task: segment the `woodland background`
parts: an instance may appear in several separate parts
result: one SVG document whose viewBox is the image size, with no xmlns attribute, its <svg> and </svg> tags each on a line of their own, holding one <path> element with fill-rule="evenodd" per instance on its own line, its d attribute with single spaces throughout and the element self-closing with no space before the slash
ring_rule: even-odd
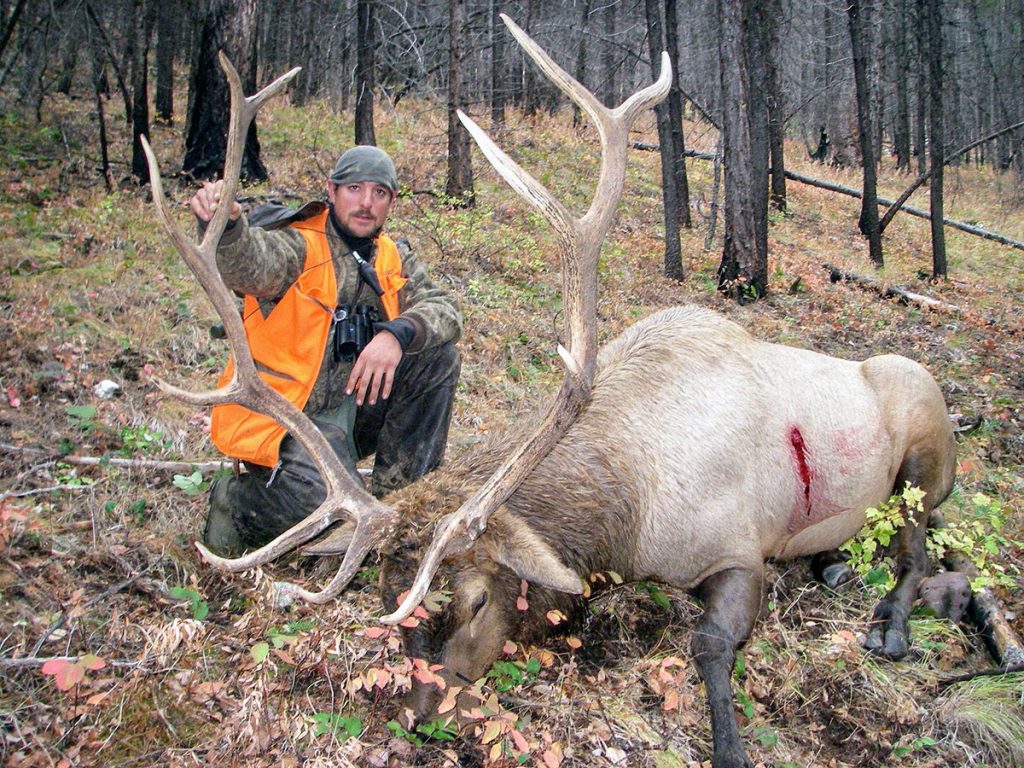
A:
<svg viewBox="0 0 1024 768">
<path fill-rule="evenodd" d="M 559 63 L 610 104 L 651 81 L 651 52 L 674 46 L 680 113 L 654 113 L 637 127 L 625 195 L 601 262 L 601 339 L 663 306 L 690 301 L 724 312 L 760 337 L 852 358 L 897 351 L 925 363 L 942 386 L 958 430 L 960 472 L 946 515 L 969 526 L 1012 627 L 1021 634 L 1022 480 L 1024 161 L 1018 124 L 1024 116 L 1024 6 L 1017 2 L 642 2 L 189 2 L 0 2 L 0 219 L 4 236 L 0 264 L 0 759 L 7 765 L 400 765 L 689 766 L 709 758 L 711 743 L 701 687 L 685 652 L 697 607 L 686 594 L 657 584 L 615 585 L 595 601 L 591 619 L 539 648 L 516 648 L 492 670 L 493 716 L 455 739 L 443 731 L 407 735 L 391 725 L 412 667 L 378 623 L 373 563 L 335 606 L 274 611 L 266 595 L 267 576 L 227 577 L 202 566 L 190 544 L 200 529 L 213 452 L 205 417 L 161 396 L 147 377 L 154 372 L 195 389 L 213 383 L 223 363 L 225 344 L 209 336 L 213 313 L 155 220 L 133 136 L 146 133 L 159 154 L 169 195 L 184 206 L 198 178 L 216 174 L 226 98 L 210 56 L 225 48 L 255 90 L 294 65 L 304 67 L 298 82 L 258 117 L 244 201 L 311 199 L 342 148 L 371 138 L 394 156 L 404 188 L 391 222 L 460 298 L 466 318 L 465 359 L 448 460 L 546 398 L 558 378 L 559 298 L 550 233 L 467 146 L 450 118 L 458 105 L 487 127 L 502 147 L 577 211 L 587 206 L 598 161 L 596 136 L 520 54 L 495 17 L 502 10 L 526 28 Z M 739 662 L 735 681 L 744 735 L 755 761 L 776 766 L 1024 764 L 1024 682 L 1020 673 L 970 677 L 993 666 L 973 626 L 915 615 L 913 656 L 897 665 L 873 660 L 859 649 L 874 598 L 870 578 L 833 593 L 812 582 L 805 562 L 775 565 L 765 612 Z M 943 229 L 904 211 L 881 226 L 886 209 L 849 196 L 897 198 L 916 178 L 942 166 L 907 204 L 955 220 Z M 322 581 L 326 566 L 298 559 L 274 565 L 272 577 Z M 826 263 L 859 281 L 831 282 Z"/>
</svg>

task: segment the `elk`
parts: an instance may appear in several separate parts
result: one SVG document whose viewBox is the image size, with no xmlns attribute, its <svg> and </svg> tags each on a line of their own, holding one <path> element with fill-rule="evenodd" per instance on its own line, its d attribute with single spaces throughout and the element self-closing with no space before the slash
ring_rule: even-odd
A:
<svg viewBox="0 0 1024 768">
<path fill-rule="evenodd" d="M 154 198 L 161 217 L 222 318 L 236 363 L 234 379 L 218 391 L 191 394 L 158 381 L 164 389 L 199 405 L 233 401 L 274 416 L 306 446 L 324 475 L 329 493 L 320 508 L 262 549 L 229 561 L 197 545 L 203 557 L 214 566 L 237 572 L 268 562 L 343 522 L 306 551 L 345 553 L 339 571 L 322 592 L 279 584 L 280 595 L 322 603 L 340 593 L 373 545 L 383 542 L 381 588 L 386 610 L 395 608 L 395 596 L 411 585 L 397 609 L 380 620 L 394 625 L 409 616 L 433 585 L 451 595 L 440 611 L 403 633 L 407 653 L 442 665 L 446 685 L 481 678 L 509 637 L 538 641 L 551 628 L 544 615 L 555 607 L 570 615 L 582 608 L 588 575 L 612 569 L 628 579 L 654 579 L 695 591 L 705 606 L 691 648 L 710 706 L 715 767 L 750 766 L 736 723 L 730 677 L 736 650 L 750 635 L 761 605 L 765 559 L 797 557 L 833 549 L 861 528 L 866 510 L 908 483 L 924 489 L 925 514 L 901 530 L 898 584 L 877 606 L 867 640 L 868 649 L 895 660 L 908 652 L 908 613 L 927 568 L 924 540 L 928 514 L 951 490 L 955 458 L 953 435 L 940 389 L 921 365 L 891 354 L 853 362 L 758 340 L 716 313 L 693 307 L 666 309 L 633 325 L 599 353 L 596 349 L 596 258 L 624 185 L 627 132 L 635 117 L 665 96 L 670 81 L 668 57 L 663 55 L 661 77 L 614 109 L 605 108 L 506 17 L 513 35 L 550 78 L 588 114 L 600 135 L 603 159 L 593 202 L 584 217 L 576 218 L 464 116 L 463 121 L 500 174 L 547 218 L 559 236 L 568 348 L 559 350 L 567 369 L 557 400 L 530 431 L 501 436 L 380 503 L 345 473 L 312 423 L 263 384 L 253 365 L 231 296 L 219 280 L 213 258 L 229 206 L 220 207 L 199 246 L 190 241 L 171 218 L 148 143 Z M 228 199 L 233 196 L 246 128 L 259 104 L 282 87 L 293 72 L 246 100 L 232 66 L 222 58 L 232 89 L 233 119 L 225 173 Z M 429 717 L 441 696 L 438 687 L 417 685 L 409 700 L 418 716 Z M 531 584 L 528 612 L 516 610 L 521 579 Z"/>
</svg>

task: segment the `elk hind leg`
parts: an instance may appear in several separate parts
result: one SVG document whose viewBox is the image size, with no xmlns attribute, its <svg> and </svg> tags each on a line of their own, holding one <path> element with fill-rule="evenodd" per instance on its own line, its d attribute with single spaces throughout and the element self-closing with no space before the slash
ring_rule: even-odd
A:
<svg viewBox="0 0 1024 768">
<path fill-rule="evenodd" d="M 704 605 L 704 612 L 695 630 L 691 646 L 695 663 L 705 686 L 711 717 L 714 751 L 712 763 L 715 768 L 748 768 L 752 766 L 743 747 L 735 717 L 731 678 L 737 648 L 748 638 L 760 608 L 762 596 L 762 570 L 735 568 L 716 573 L 704 580 L 698 588 L 698 594 Z"/>
<path fill-rule="evenodd" d="M 900 532 L 897 556 L 896 586 L 876 605 L 865 646 L 869 651 L 891 659 L 902 659 L 909 651 L 909 616 L 922 580 L 928 575 L 929 567 L 926 550 L 927 529 L 931 512 L 945 499 L 952 487 L 952 458 L 955 454 L 955 448 L 945 452 L 929 449 L 909 453 L 905 459 L 896 480 L 893 492 L 901 492 L 908 485 L 924 489 L 923 511 L 909 518 Z"/>
</svg>

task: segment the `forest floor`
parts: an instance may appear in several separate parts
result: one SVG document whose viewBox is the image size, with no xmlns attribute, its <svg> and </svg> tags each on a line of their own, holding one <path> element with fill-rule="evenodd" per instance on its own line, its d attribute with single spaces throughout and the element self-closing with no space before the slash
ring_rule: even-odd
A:
<svg viewBox="0 0 1024 768">
<path fill-rule="evenodd" d="M 655 584 L 620 584 L 596 597 L 588 623 L 539 647 L 517 648 L 492 671 L 496 726 L 479 725 L 460 736 L 407 734 L 394 726 L 409 671 L 394 636 L 381 630 L 372 558 L 342 598 L 326 606 L 275 610 L 267 596 L 271 578 L 322 584 L 331 566 L 292 557 L 255 574 L 225 575 L 203 565 L 191 544 L 201 531 L 208 474 L 116 464 L 117 459 L 199 462 L 219 458 L 207 439 L 208 414 L 163 396 L 149 378 L 152 373 L 193 389 L 211 387 L 226 357 L 224 343 L 209 337 L 213 312 L 157 222 L 145 191 L 126 181 L 108 193 L 98 173 L 97 127 L 91 103 L 53 98 L 41 120 L 0 113 L 0 232 L 0 594 L 0 763 L 6 766 L 490 766 L 710 766 L 710 733 L 704 695 L 687 649 L 699 606 L 685 592 Z M 684 234 L 685 282 L 663 279 L 659 174 L 655 153 L 635 151 L 630 156 L 626 192 L 600 264 L 599 334 L 603 342 L 658 308 L 685 302 L 712 307 L 762 338 L 855 359 L 893 351 L 923 362 L 941 385 L 958 428 L 959 484 L 943 508 L 949 518 L 968 521 L 1006 583 L 995 588 L 1017 633 L 1024 633 L 1022 494 L 1024 373 L 1024 253 L 948 229 L 949 279 L 931 283 L 927 222 L 899 215 L 885 235 L 886 268 L 874 271 L 857 228 L 858 201 L 791 182 L 788 213 L 771 216 L 769 297 L 753 305 L 735 306 L 715 292 L 721 228 L 710 250 L 703 247 L 711 196 L 712 166 L 700 160 L 688 165 L 696 228 Z M 741 729 L 754 763 L 765 766 L 1008 766 L 1024 764 L 1024 675 L 1001 675 L 950 683 L 949 678 L 993 666 L 974 628 L 915 614 L 912 655 L 896 664 L 873 659 L 860 647 L 875 597 L 859 581 L 834 592 L 812 581 L 806 562 L 771 564 L 764 611 L 734 675 Z M 543 404 L 560 377 L 556 352 L 561 304 L 550 231 L 474 154 L 478 206 L 454 211 L 433 194 L 444 187 L 444 110 L 405 101 L 378 113 L 378 142 L 394 156 L 408 192 L 396 205 L 390 230 L 409 237 L 435 276 L 459 296 L 465 315 L 464 364 L 447 461 L 454 462 L 484 434 Z M 297 109 L 280 100 L 260 114 L 260 139 L 271 182 L 244 190 L 250 200 L 315 198 L 352 125 L 320 104 Z M 566 115 L 511 118 L 497 142 L 577 211 L 588 205 L 599 159 L 594 132 L 576 133 Z M 1011 177 L 964 165 L 946 175 L 947 215 L 1024 240 L 1024 191 Z M 823 262 L 940 300 L 959 309 L 936 311 L 898 303 L 853 285 L 831 283 Z M 184 224 L 192 185 L 171 178 L 181 159 L 180 128 L 156 126 L 151 137 Z M 815 164 L 793 143 L 787 163 L 801 173 L 857 188 L 857 174 Z M 129 139 L 112 102 L 108 111 L 118 175 L 125 176 Z M 908 181 L 885 162 L 879 193 L 894 198 Z M 688 146 L 712 150 L 712 131 L 688 125 Z M 653 119 L 643 119 L 635 138 L 655 142 Z M 98 394 L 105 379 L 118 385 L 114 397 Z M 94 466 L 73 463 L 70 455 L 102 459 Z M 927 190 L 910 201 L 927 209 Z"/>
</svg>

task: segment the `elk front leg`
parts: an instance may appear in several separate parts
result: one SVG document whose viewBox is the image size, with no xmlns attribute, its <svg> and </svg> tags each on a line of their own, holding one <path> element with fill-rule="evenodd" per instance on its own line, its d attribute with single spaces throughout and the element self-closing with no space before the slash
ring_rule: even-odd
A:
<svg viewBox="0 0 1024 768">
<path fill-rule="evenodd" d="M 876 606 L 865 645 L 870 652 L 895 660 L 903 658 L 909 650 L 909 617 L 913 603 L 917 597 L 920 583 L 928 574 L 928 564 L 925 543 L 927 532 L 927 517 L 930 510 L 926 510 L 919 520 L 909 519 L 900 534 L 897 559 L 897 584 Z"/>
<path fill-rule="evenodd" d="M 691 647 L 698 672 L 704 683 L 711 714 L 714 768 L 752 768 L 741 741 L 734 710 L 734 699 L 731 686 L 731 676 L 737 647 L 747 639 L 760 609 L 762 594 L 762 571 L 736 568 L 716 573 L 701 583 L 697 593 L 706 608 L 696 628 Z"/>
</svg>

